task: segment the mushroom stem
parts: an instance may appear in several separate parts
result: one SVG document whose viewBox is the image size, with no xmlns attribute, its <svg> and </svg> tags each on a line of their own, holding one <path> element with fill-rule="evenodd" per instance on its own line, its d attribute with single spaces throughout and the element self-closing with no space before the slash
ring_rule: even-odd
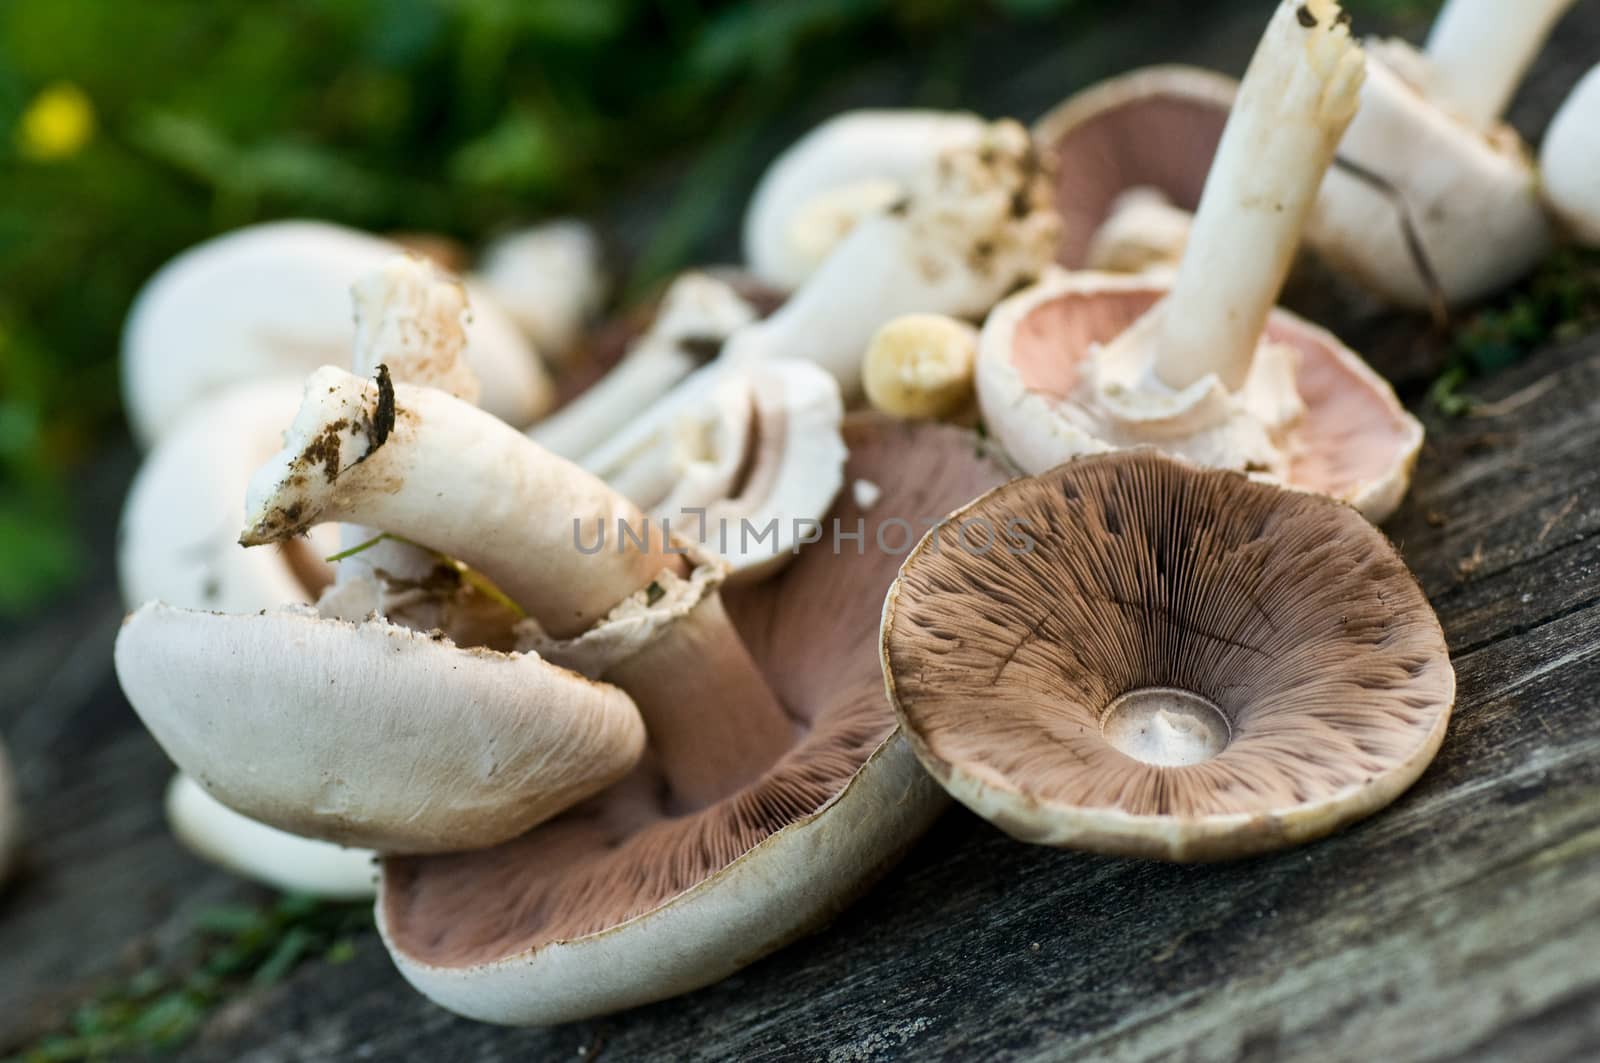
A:
<svg viewBox="0 0 1600 1063">
<path fill-rule="evenodd" d="M 1480 130 L 1489 130 L 1503 113 L 1524 74 L 1558 20 L 1575 0 L 1449 0 L 1431 27 L 1425 50 L 1432 67 L 1434 92 L 1448 104 L 1451 110 Z"/>
<path fill-rule="evenodd" d="M 731 625 L 719 595 L 713 590 L 695 607 L 644 648 L 605 671 L 606 679 L 632 693 L 648 731 L 650 743 L 680 809 L 703 808 L 741 789 L 761 776 L 794 745 L 797 730 Z"/>
<path fill-rule="evenodd" d="M 602 444 L 707 359 L 717 354 L 728 336 L 758 319 L 757 309 L 725 281 L 702 273 L 685 273 L 670 286 L 648 331 L 635 342 L 622 362 L 587 391 L 528 431 L 531 439 L 562 457 L 578 459 Z"/>
<path fill-rule="evenodd" d="M 1365 69 L 1362 50 L 1352 39 L 1337 0 L 1283 0 L 1271 20 L 1243 80 L 1197 210 L 1187 249 L 1171 292 L 1162 305 L 1154 365 L 1155 375 L 1168 386 L 1181 389 L 1213 373 L 1232 391 L 1245 381 L 1268 315 L 1276 301 L 1298 245 L 1300 234 L 1341 137 L 1357 107 Z"/>
<path fill-rule="evenodd" d="M 357 376 L 375 376 L 381 364 L 396 382 L 436 388 L 476 406 L 480 395 L 480 381 L 464 359 L 468 302 L 463 283 L 420 256 L 402 254 L 356 282 L 351 289 L 356 325 L 356 335 L 352 367 Z M 391 577 L 421 580 L 438 564 L 435 555 L 403 542 L 385 540 L 352 556 L 335 571 L 339 584 L 381 572 Z M 371 541 L 377 533 L 358 524 L 341 527 L 341 547 L 346 550 Z"/>
<path fill-rule="evenodd" d="M 286 447 L 252 478 L 243 544 L 249 547 L 296 536 L 315 523 L 333 520 L 367 525 L 400 535 L 467 563 L 493 581 L 556 636 L 580 633 L 663 571 L 687 572 L 684 558 L 663 541 L 658 527 L 603 483 L 538 446 L 502 421 L 436 389 L 362 379 L 326 366 L 308 378 L 304 403 L 286 435 Z M 587 552 L 598 526 L 606 532 L 602 548 Z M 619 529 L 629 529 L 638 539 L 619 542 Z"/>
</svg>

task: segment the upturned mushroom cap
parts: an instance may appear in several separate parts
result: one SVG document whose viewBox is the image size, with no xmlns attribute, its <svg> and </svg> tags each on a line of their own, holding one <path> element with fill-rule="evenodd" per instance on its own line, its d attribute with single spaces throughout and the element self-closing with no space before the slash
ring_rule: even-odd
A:
<svg viewBox="0 0 1600 1063">
<path fill-rule="evenodd" d="M 1078 274 L 1051 279 L 1000 304 L 987 320 L 980 342 L 977 391 L 987 427 L 1026 472 L 1039 473 L 1075 456 L 1160 439 L 1108 440 L 1087 434 L 1063 414 L 1063 403 L 1072 393 L 1094 348 L 1117 338 L 1161 298 L 1167 287 L 1151 279 L 1103 274 Z M 1292 346 L 1298 357 L 1293 386 L 1305 408 L 1293 431 L 1286 485 L 1323 494 L 1350 503 L 1377 523 L 1392 513 L 1403 497 L 1424 435 L 1421 425 L 1401 407 L 1390 386 L 1330 333 L 1284 310 L 1275 310 L 1268 319 L 1267 339 Z"/>
<path fill-rule="evenodd" d="M 265 550 L 242 551 L 235 540 L 245 517 L 244 494 L 254 470 L 282 446 L 282 433 L 300 405 L 303 383 L 295 377 L 241 383 L 199 401 L 153 449 L 139 469 L 123 507 L 118 544 L 118 570 L 124 601 L 130 607 L 158 599 L 172 605 L 229 612 L 250 612 L 288 602 L 314 602 L 333 575 L 323 558 L 338 550 L 338 529 L 331 525 L 310 530 L 308 538 L 293 539 Z"/>
<path fill-rule="evenodd" d="M 180 773 L 174 775 L 166 790 L 165 809 L 169 826 L 180 841 L 197 855 L 247 879 L 284 891 L 332 900 L 365 900 L 374 896 L 377 880 L 376 855 L 369 850 L 351 849 L 294 835 L 256 822 L 221 804 L 190 777 Z"/>
<path fill-rule="evenodd" d="M 253 819 L 305 837 L 387 851 L 418 852 L 473 848 L 505 840 L 603 788 L 630 770 L 644 747 L 643 725 L 628 695 L 529 655 L 457 648 L 443 633 L 408 630 L 375 617 L 360 623 L 328 618 L 301 606 L 243 616 L 176 609 L 158 602 L 141 607 L 125 620 L 114 650 L 117 675 L 128 700 L 172 760 L 222 803 Z"/>
<path fill-rule="evenodd" d="M 1552 120 L 1541 146 L 1540 160 L 1544 201 L 1575 240 L 1585 246 L 1600 247 L 1600 66 L 1595 66 L 1578 83 Z"/>
<path fill-rule="evenodd" d="M 1053 162 L 1057 209 L 1063 222 L 1056 261 L 1070 270 L 1088 268 L 1091 243 L 1122 194 L 1141 187 L 1157 190 L 1175 207 L 1191 213 L 1196 207 L 1237 90 L 1236 80 L 1193 66 L 1165 65 L 1143 68 L 1109 79 L 1073 96 L 1036 122 L 1032 133 L 1042 152 Z"/>
<path fill-rule="evenodd" d="M 352 332 L 349 295 L 352 282 L 381 268 L 401 250 L 395 243 L 319 221 L 285 221 L 249 227 L 200 244 L 167 263 L 143 288 L 125 325 L 121 363 L 125 404 L 136 436 L 147 445 L 169 430 L 184 410 L 202 395 L 242 381 L 283 374 L 306 373 L 321 365 L 347 363 Z M 486 296 L 469 286 L 472 313 L 467 360 L 482 381 L 486 409 L 512 424 L 525 425 L 550 405 L 554 392 L 536 353 L 511 319 Z"/>
<path fill-rule="evenodd" d="M 1354 510 L 1319 497 L 1250 482 L 1237 473 L 1194 468 L 1147 450 L 1088 457 L 1000 488 L 962 509 L 913 551 L 886 600 L 882 631 L 884 675 L 903 728 L 924 765 L 957 799 L 1021 840 L 1135 856 L 1185 860 L 1230 858 L 1320 837 L 1389 803 L 1421 774 L 1443 740 L 1456 686 L 1443 633 L 1422 592 L 1392 546 Z M 962 547 L 961 530 L 973 522 L 1018 529 L 1024 546 L 983 552 Z"/>
<path fill-rule="evenodd" d="M 1520 278 L 1548 252 L 1552 235 L 1540 203 L 1532 160 L 1518 133 L 1503 123 L 1481 132 L 1431 100 L 1426 91 L 1426 60 L 1402 41 L 1368 41 L 1368 70 L 1360 108 L 1340 144 L 1338 158 L 1379 179 L 1378 185 L 1342 166 L 1329 170 L 1306 231 L 1306 243 L 1332 265 L 1386 300 L 1402 306 L 1427 310 L 1439 296 L 1452 307 L 1491 294 Z"/>
<path fill-rule="evenodd" d="M 663 420 L 659 430 L 643 446 L 623 452 L 603 447 L 580 463 L 655 517 L 665 520 L 675 536 L 697 543 L 729 564 L 731 578 L 760 579 L 793 559 L 799 537 L 827 512 L 842 486 L 846 451 L 839 432 L 844 411 L 837 384 L 828 372 L 809 362 L 781 359 L 739 366 L 724 372 L 704 403 Z"/>
<path fill-rule="evenodd" d="M 905 426 L 865 419 L 847 425 L 848 477 L 875 479 L 884 489 L 868 511 L 843 496 L 829 519 L 861 541 L 815 543 L 773 580 L 726 592 L 726 607 L 760 669 L 802 731 L 788 754 L 751 785 L 708 806 L 684 807 L 664 788 L 650 756 L 637 774 L 593 801 L 508 844 L 479 853 L 386 860 L 379 909 L 380 930 L 403 975 L 418 989 L 447 1008 L 480 1020 L 517 1024 L 555 1023 L 659 999 L 714 982 L 818 925 L 873 881 L 939 812 L 939 793 L 895 733 L 877 668 L 876 633 L 883 592 L 916 532 L 962 501 L 1009 477 L 971 433 L 944 426 Z"/>
</svg>

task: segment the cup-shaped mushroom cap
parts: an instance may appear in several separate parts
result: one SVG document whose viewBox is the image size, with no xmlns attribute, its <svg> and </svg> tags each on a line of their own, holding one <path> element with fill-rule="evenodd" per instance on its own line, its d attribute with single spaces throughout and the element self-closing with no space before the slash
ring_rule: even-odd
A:
<svg viewBox="0 0 1600 1063">
<path fill-rule="evenodd" d="M 303 606 L 247 615 L 197 612 L 151 602 L 125 620 L 115 647 L 116 672 L 127 698 L 169 757 L 217 799 L 252 819 L 305 837 L 386 851 L 421 852 L 480 847 L 508 839 L 597 792 L 630 771 L 643 750 L 645 728 L 631 699 L 617 687 L 591 681 L 532 655 L 457 647 L 441 633 L 414 631 L 374 618 L 361 623 L 326 618 Z"/>
<path fill-rule="evenodd" d="M 900 740 L 883 693 L 875 643 L 883 595 L 915 537 L 931 521 L 1011 475 L 969 431 L 861 418 L 846 424 L 849 480 L 876 484 L 879 493 L 844 491 L 824 525 L 824 535 L 772 580 L 724 592 L 726 609 L 772 689 L 799 726 L 794 747 L 754 783 L 706 808 L 675 807 L 651 762 L 616 788 L 512 842 L 483 852 L 386 860 L 380 896 L 379 927 L 404 976 L 442 1006 L 480 1020 L 519 1024 L 555 1023 L 627 1007 L 710 984 L 818 925 L 879 875 L 944 806 L 942 796 Z M 854 499 L 856 493 L 873 501 L 865 510 Z"/>
<path fill-rule="evenodd" d="M 1227 858 L 1316 838 L 1385 805 L 1419 777 L 1442 741 L 1454 696 L 1454 677 L 1442 631 L 1420 588 L 1388 541 L 1354 510 L 1324 498 L 1251 482 L 1239 473 L 1195 468 L 1147 449 L 1087 457 L 997 489 L 958 512 L 909 556 L 885 606 L 882 632 L 885 679 L 905 731 L 922 762 L 957 799 L 1020 839 L 1126 855 L 1184 860 Z M 959 527 L 970 520 L 1019 529 L 1029 539 L 1018 548 L 983 552 L 959 548 Z"/>
<path fill-rule="evenodd" d="M 327 842 L 305 838 L 259 823 L 224 806 L 187 775 L 176 773 L 167 787 L 165 806 L 169 826 L 184 845 L 199 856 L 238 875 L 282 891 L 332 900 L 366 900 L 374 896 L 377 878 L 376 854 L 369 850 L 347 848 Z"/>
<path fill-rule="evenodd" d="M 1101 83 L 1068 99 L 1034 124 L 1034 138 L 1054 166 L 1056 204 L 1063 223 L 1056 261 L 1069 269 L 1085 269 L 1093 235 L 1109 217 L 1117 197 L 1132 189 L 1146 186 L 1160 191 L 1173 205 L 1190 212 L 1196 208 L 1238 87 L 1234 79 L 1200 68 L 1166 65 L 1139 69 Z"/>
<path fill-rule="evenodd" d="M 1094 348 L 1112 341 L 1150 309 L 1167 290 L 1162 284 L 1137 277 L 1080 274 L 1039 285 L 998 306 L 987 321 L 980 344 L 977 390 L 986 425 L 1026 473 L 1039 473 L 1073 457 L 1109 448 L 1066 422 L 1058 406 L 1072 393 Z M 1400 404 L 1391 387 L 1332 334 L 1286 311 L 1275 309 L 1267 321 L 1266 339 L 1292 346 L 1299 355 L 1294 384 L 1305 411 L 1294 428 L 1287 486 L 1331 496 L 1354 506 L 1375 523 L 1387 518 L 1403 499 L 1423 437 L 1422 427 Z"/>
</svg>

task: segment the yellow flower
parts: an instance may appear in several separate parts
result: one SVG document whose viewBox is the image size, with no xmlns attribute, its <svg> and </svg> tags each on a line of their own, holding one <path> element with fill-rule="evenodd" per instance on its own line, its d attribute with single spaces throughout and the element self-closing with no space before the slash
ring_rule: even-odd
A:
<svg viewBox="0 0 1600 1063">
<path fill-rule="evenodd" d="M 24 157 L 38 161 L 53 161 L 69 158 L 79 152 L 93 137 L 95 126 L 94 108 L 88 96 L 79 88 L 71 83 L 62 82 L 47 86 L 34 99 L 23 114 L 16 135 L 17 148 Z"/>
</svg>

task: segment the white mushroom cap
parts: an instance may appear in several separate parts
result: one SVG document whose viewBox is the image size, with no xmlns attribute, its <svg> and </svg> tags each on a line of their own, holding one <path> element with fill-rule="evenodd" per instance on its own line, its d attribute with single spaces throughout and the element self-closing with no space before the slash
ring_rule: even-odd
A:
<svg viewBox="0 0 1600 1063">
<path fill-rule="evenodd" d="M 272 828 L 240 814 L 213 798 L 193 779 L 179 772 L 168 784 L 165 801 L 166 818 L 175 836 L 197 855 L 247 879 L 284 891 L 332 900 L 365 900 L 374 896 L 377 882 L 376 854 L 369 850 L 345 848 L 331 843 L 309 839 Z"/>
<path fill-rule="evenodd" d="M 151 602 L 125 620 L 115 648 L 116 673 L 131 704 L 170 757 L 218 800 L 250 818 L 306 837 L 387 851 L 420 852 L 473 848 L 508 839 L 617 780 L 631 768 L 643 750 L 644 727 L 632 702 L 620 689 L 585 679 L 531 655 L 458 648 L 442 634 L 408 630 L 374 617 L 361 624 L 326 618 L 303 606 L 250 615 L 202 613 Z"/>
<path fill-rule="evenodd" d="M 944 151 L 973 146 L 983 135 L 987 124 L 976 115 L 926 110 L 857 110 L 834 116 L 811 131 L 780 155 L 764 173 L 746 211 L 744 223 L 744 253 L 750 269 L 763 280 L 783 289 L 798 289 L 863 217 L 887 208 L 905 195 L 910 185 L 930 170 Z"/>
<path fill-rule="evenodd" d="M 7 876 L 21 833 L 20 817 L 17 804 L 17 798 L 5 747 L 0 742 L 0 883 Z"/>
<path fill-rule="evenodd" d="M 1113 202 L 1110 215 L 1095 233 L 1087 250 L 1088 269 L 1130 273 L 1176 266 L 1181 260 L 1193 221 L 1192 213 L 1173 205 L 1163 193 L 1149 186 L 1136 186 L 1123 193 Z"/>
<path fill-rule="evenodd" d="M 1576 241 L 1586 246 L 1600 247 L 1600 66 L 1596 66 L 1584 76 L 1555 115 L 1542 143 L 1540 157 L 1545 202 Z"/>
<path fill-rule="evenodd" d="M 155 599 L 179 606 L 230 612 L 249 612 L 290 602 L 312 602 L 333 576 L 323 558 L 339 550 L 337 528 L 326 526 L 267 550 L 244 551 L 236 542 L 245 514 L 245 493 L 253 470 L 281 448 L 283 431 L 299 407 L 304 384 L 298 379 L 280 378 L 241 383 L 206 397 L 182 415 L 144 460 L 124 502 L 118 546 L 118 569 L 124 600 L 130 607 Z"/>
<path fill-rule="evenodd" d="M 170 429 L 183 411 L 200 396 L 244 380 L 309 371 L 324 363 L 344 363 L 352 336 L 349 290 L 354 281 L 380 268 L 401 250 L 397 245 L 370 235 L 321 222 L 287 221 L 249 227 L 195 246 L 170 262 L 145 284 L 124 329 L 122 360 L 124 399 L 136 437 L 148 445 Z M 487 409 L 511 423 L 525 425 L 550 405 L 553 390 L 536 353 L 511 320 L 488 298 L 473 292 L 468 360 L 481 378 Z"/>
<path fill-rule="evenodd" d="M 670 522 L 672 534 L 697 543 L 729 564 L 732 578 L 752 579 L 767 576 L 794 557 L 798 541 L 829 509 L 842 486 L 846 450 L 840 434 L 844 411 L 837 384 L 827 372 L 808 362 L 781 359 L 748 364 L 723 374 L 703 406 L 668 416 L 641 449 L 582 464 L 654 516 Z"/>
<path fill-rule="evenodd" d="M 1306 232 L 1307 243 L 1332 264 L 1383 298 L 1409 308 L 1431 308 L 1436 290 L 1448 305 L 1462 304 L 1497 291 L 1524 275 L 1549 250 L 1551 233 L 1539 201 L 1533 165 L 1518 135 L 1503 124 L 1483 134 L 1425 95 L 1426 60 L 1401 41 L 1368 42 L 1368 72 L 1359 109 L 1339 146 L 1339 157 L 1386 182 L 1393 194 L 1337 166 L 1328 173 Z M 1425 267 L 1408 242 L 1407 224 L 1413 229 Z"/>
<path fill-rule="evenodd" d="M 561 219 L 511 233 L 493 240 L 484 251 L 475 276 L 484 289 L 507 311 L 546 357 L 558 362 L 566 362 L 576 350 L 584 328 L 606 300 L 608 285 L 600 240 L 590 226 L 576 219 Z"/>
</svg>

